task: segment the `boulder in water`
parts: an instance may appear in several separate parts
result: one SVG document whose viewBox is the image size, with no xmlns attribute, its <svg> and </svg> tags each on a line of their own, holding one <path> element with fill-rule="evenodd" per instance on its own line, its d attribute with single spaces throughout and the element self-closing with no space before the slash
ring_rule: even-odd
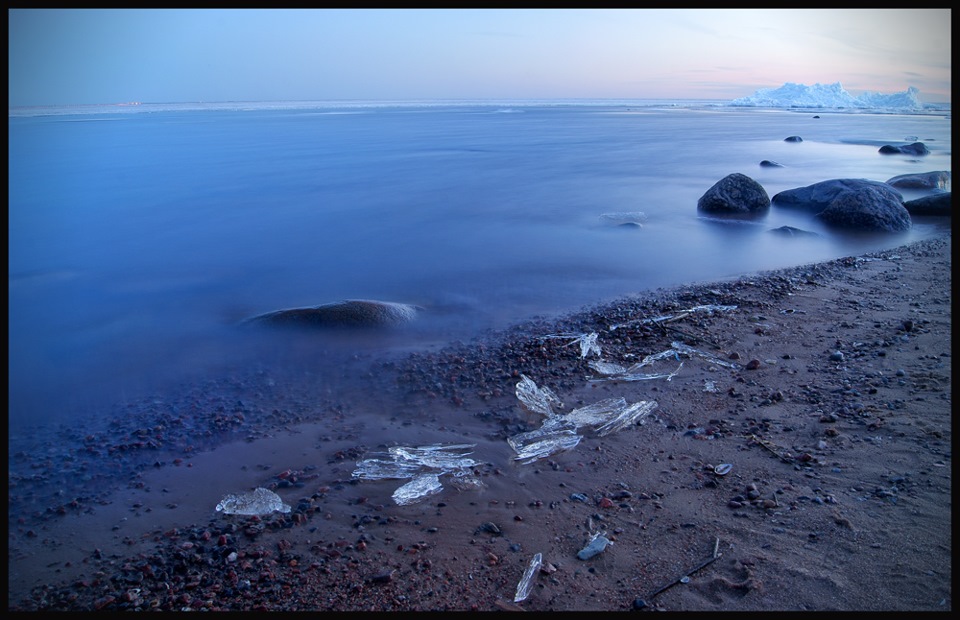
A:
<svg viewBox="0 0 960 620">
<path fill-rule="evenodd" d="M 346 300 L 312 307 L 285 309 L 267 313 L 250 318 L 247 322 L 276 325 L 295 325 L 325 327 L 387 327 L 403 325 L 414 321 L 423 308 L 409 304 L 371 300 Z"/>
</svg>

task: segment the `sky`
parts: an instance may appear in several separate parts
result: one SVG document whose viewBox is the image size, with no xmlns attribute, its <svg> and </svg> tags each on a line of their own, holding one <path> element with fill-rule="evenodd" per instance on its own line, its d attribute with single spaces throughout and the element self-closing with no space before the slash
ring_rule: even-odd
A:
<svg viewBox="0 0 960 620">
<path fill-rule="evenodd" d="M 789 82 L 809 85 L 839 83 L 855 97 L 867 91 L 891 94 L 916 86 L 923 102 L 950 102 L 951 85 L 951 13 L 949 9 L 686 9 L 9 9 L 9 106 L 246 101 L 397 100 L 446 99 L 734 99 Z"/>
</svg>

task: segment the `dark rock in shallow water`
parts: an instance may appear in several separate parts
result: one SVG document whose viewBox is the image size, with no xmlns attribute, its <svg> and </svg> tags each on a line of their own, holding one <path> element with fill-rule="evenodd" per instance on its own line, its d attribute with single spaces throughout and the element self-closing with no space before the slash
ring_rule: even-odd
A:
<svg viewBox="0 0 960 620">
<path fill-rule="evenodd" d="M 749 177 L 740 173 L 732 173 L 714 184 L 698 201 L 698 210 L 714 215 L 752 218 L 767 214 L 770 204 L 770 199 L 764 188 L 757 182 Z"/>
<path fill-rule="evenodd" d="M 951 182 L 951 171 L 932 171 L 924 173 L 915 173 L 899 175 L 889 179 L 885 182 L 894 187 L 906 189 L 949 189 Z"/>
<path fill-rule="evenodd" d="M 762 167 L 784 167 L 783 165 L 777 162 L 769 160 L 762 160 L 759 165 Z"/>
<path fill-rule="evenodd" d="M 803 141 L 801 137 L 799 136 L 793 135 L 795 136 L 790 136 L 784 139 L 785 142 L 801 142 Z"/>
<path fill-rule="evenodd" d="M 264 314 L 248 319 L 247 323 L 254 323 L 276 325 L 293 325 L 327 327 L 385 327 L 402 325 L 413 321 L 423 309 L 418 306 L 400 303 L 369 300 L 347 300 L 313 307 L 286 309 Z"/>
<path fill-rule="evenodd" d="M 770 232 L 783 236 L 787 236 L 791 237 L 798 236 L 821 236 L 817 233 L 789 226 L 782 226 L 774 229 L 770 229 Z"/>
<path fill-rule="evenodd" d="M 909 230 L 912 224 L 910 215 L 901 201 L 891 199 L 889 195 L 874 187 L 867 187 L 839 193 L 826 208 L 815 216 L 830 225 L 859 231 L 900 232 Z"/>
<path fill-rule="evenodd" d="M 926 216 L 951 216 L 951 192 L 942 192 L 923 197 L 905 202 L 904 206 L 911 215 Z"/>
<path fill-rule="evenodd" d="M 834 199 L 838 194 L 848 191 L 855 191 L 873 186 L 888 196 L 891 201 L 902 203 L 903 199 L 902 195 L 886 183 L 864 179 L 832 179 L 803 187 L 782 191 L 774 195 L 772 199 L 772 205 L 798 208 L 815 214 L 824 210 Z"/>
<path fill-rule="evenodd" d="M 911 144 L 899 146 L 887 145 L 882 146 L 879 150 L 879 153 L 884 154 L 895 154 L 918 155 L 927 155 L 931 151 L 921 142 L 916 142 Z"/>
<path fill-rule="evenodd" d="M 773 197 L 772 205 L 795 207 L 809 211 L 824 222 L 833 226 L 868 231 L 900 232 L 911 228 L 910 215 L 904 207 L 902 195 L 888 184 L 864 179 L 833 179 L 808 186 L 780 192 Z"/>
</svg>

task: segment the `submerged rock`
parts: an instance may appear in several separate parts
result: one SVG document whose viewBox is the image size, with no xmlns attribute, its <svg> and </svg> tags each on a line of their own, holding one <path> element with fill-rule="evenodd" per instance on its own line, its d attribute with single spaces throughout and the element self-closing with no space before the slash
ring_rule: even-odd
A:
<svg viewBox="0 0 960 620">
<path fill-rule="evenodd" d="M 930 153 L 929 149 L 921 142 L 915 142 L 911 144 L 898 146 L 890 145 L 884 145 L 879 149 L 879 153 L 884 154 L 895 154 L 918 155 L 926 155 Z"/>
<path fill-rule="evenodd" d="M 932 171 L 924 173 L 914 173 L 899 175 L 889 179 L 885 182 L 894 187 L 906 189 L 935 189 L 946 190 L 950 189 L 951 179 L 951 171 Z"/>
<path fill-rule="evenodd" d="M 798 236 L 812 236 L 816 237 L 821 235 L 814 232 L 801 229 L 785 225 L 774 229 L 770 229 L 770 232 L 783 236 L 787 236 L 791 237 Z"/>
<path fill-rule="evenodd" d="M 311 307 L 287 309 L 271 312 L 253 317 L 245 322 L 275 325 L 295 325 L 325 327 L 385 327 L 402 325 L 412 322 L 424 308 L 418 306 L 402 303 L 371 300 L 345 300 Z"/>
</svg>

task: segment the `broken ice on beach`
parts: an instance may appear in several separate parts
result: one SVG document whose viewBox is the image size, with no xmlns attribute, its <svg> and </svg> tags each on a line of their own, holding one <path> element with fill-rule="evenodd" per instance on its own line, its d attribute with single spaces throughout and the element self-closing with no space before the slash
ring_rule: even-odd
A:
<svg viewBox="0 0 960 620">
<path fill-rule="evenodd" d="M 481 482 L 471 471 L 478 463 L 472 459 L 468 458 L 476 444 L 434 444 L 414 447 L 391 446 L 385 454 L 359 461 L 352 474 L 353 478 L 364 480 L 405 479 L 411 480 L 395 490 L 391 498 L 399 505 L 408 505 L 440 492 L 443 488 L 440 477 L 446 475 L 452 476 L 459 488 L 481 486 Z"/>
<path fill-rule="evenodd" d="M 507 441 L 516 453 L 515 459 L 524 464 L 576 447 L 581 440 L 580 429 L 589 428 L 598 436 L 602 437 L 639 423 L 659 405 L 654 401 L 641 401 L 630 404 L 623 397 L 605 399 L 589 405 L 575 409 L 565 414 L 555 412 L 553 407 L 562 408 L 563 404 L 557 395 L 547 387 L 541 387 L 525 375 L 521 374 L 521 380 L 516 387 L 517 397 L 526 409 L 546 416 L 539 428 L 509 437 Z"/>
</svg>

